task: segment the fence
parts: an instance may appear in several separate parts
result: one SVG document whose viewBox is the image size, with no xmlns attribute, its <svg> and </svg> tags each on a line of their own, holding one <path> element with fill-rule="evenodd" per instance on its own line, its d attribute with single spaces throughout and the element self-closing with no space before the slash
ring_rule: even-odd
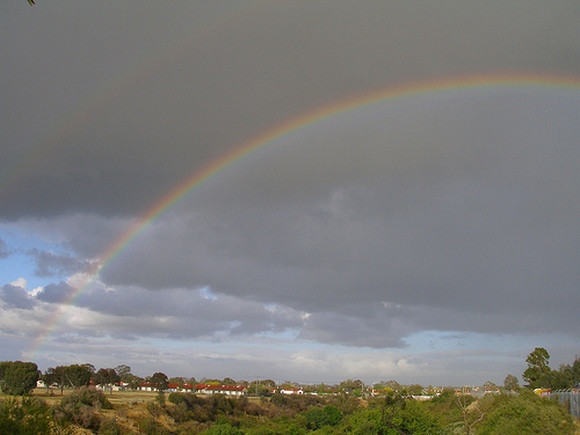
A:
<svg viewBox="0 0 580 435">
<path fill-rule="evenodd" d="M 580 417 L 580 391 L 576 390 L 577 391 L 558 391 L 552 392 L 552 396 L 557 398 L 560 403 L 564 403 L 569 408 L 570 414 L 576 417 Z"/>
</svg>

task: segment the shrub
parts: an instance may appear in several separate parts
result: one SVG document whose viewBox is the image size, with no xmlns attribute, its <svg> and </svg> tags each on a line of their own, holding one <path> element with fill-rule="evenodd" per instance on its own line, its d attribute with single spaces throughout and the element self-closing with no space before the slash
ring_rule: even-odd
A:
<svg viewBox="0 0 580 435">
<path fill-rule="evenodd" d="M 516 435 L 537 434 L 566 435 L 574 433 L 574 424 L 570 415 L 566 413 L 556 401 L 546 398 L 539 397 L 531 392 L 524 392 L 518 396 L 514 395 L 502 395 L 495 398 L 488 414 L 478 430 L 478 434 L 485 435 Z"/>
<path fill-rule="evenodd" d="M 112 405 L 102 391 L 88 388 L 87 387 L 83 387 L 74 391 L 70 395 L 63 397 L 60 402 L 61 406 L 75 405 L 80 404 L 99 409 L 112 409 Z"/>
<path fill-rule="evenodd" d="M 120 435 L 121 431 L 119 426 L 115 418 L 109 418 L 101 421 L 101 422 L 98 433 L 100 435 Z"/>
<path fill-rule="evenodd" d="M 305 417 L 307 422 L 307 427 L 311 429 L 319 429 L 325 426 L 335 426 L 342 420 L 342 415 L 339 409 L 332 405 L 328 405 L 323 408 L 313 407 L 304 412 Z"/>
<path fill-rule="evenodd" d="M 204 435 L 244 435 L 244 432 L 238 429 L 227 423 L 221 423 L 213 426 L 204 432 L 203 431 Z"/>
<path fill-rule="evenodd" d="M 101 420 L 97 412 L 99 409 L 111 409 L 112 406 L 102 391 L 90 389 L 86 387 L 83 387 L 62 398 L 59 406 L 55 408 L 55 414 L 61 423 L 73 423 L 83 428 L 94 430 L 98 430 L 101 425 Z"/>
<path fill-rule="evenodd" d="M 26 397 L 21 400 L 10 398 L 0 402 L 0 433 L 5 434 L 32 435 L 46 435 L 50 434 L 54 424 L 51 413 L 50 407 L 42 400 L 35 398 Z"/>
<path fill-rule="evenodd" d="M 151 416 L 139 422 L 139 428 L 144 434 L 149 435 L 170 435 L 170 431 L 166 428 L 160 423 L 156 421 L 154 417 Z"/>
<path fill-rule="evenodd" d="M 168 401 L 176 405 L 187 402 L 186 401 L 186 400 L 184 396 L 184 395 L 185 394 L 172 392 L 168 396 Z"/>
<path fill-rule="evenodd" d="M 40 376 L 37 365 L 33 362 L 11 361 L 1 362 L 2 366 L 0 384 L 4 393 L 14 395 L 28 395 L 35 387 Z"/>
</svg>

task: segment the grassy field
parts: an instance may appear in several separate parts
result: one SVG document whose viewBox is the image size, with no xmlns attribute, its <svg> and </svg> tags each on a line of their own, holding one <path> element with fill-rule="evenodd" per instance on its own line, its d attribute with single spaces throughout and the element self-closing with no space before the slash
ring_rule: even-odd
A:
<svg viewBox="0 0 580 435">
<path fill-rule="evenodd" d="M 105 393 L 108 400 L 114 405 L 133 404 L 154 401 L 157 396 L 157 392 L 135 391 L 115 391 L 111 394 L 108 392 Z M 59 389 L 48 390 L 45 388 L 38 388 L 33 391 L 32 395 L 43 399 L 48 403 L 52 405 L 58 404 L 63 397 L 75 391 L 71 389 L 64 389 L 62 397 Z"/>
<path fill-rule="evenodd" d="M 157 398 L 158 392 L 136 391 L 129 391 L 114 391 L 111 395 L 109 391 L 104 392 L 106 397 L 113 405 L 129 405 L 153 401 Z M 62 397 L 59 389 L 48 390 L 45 388 L 37 388 L 33 390 L 32 396 L 44 399 L 48 403 L 52 405 L 58 404 L 63 397 L 73 392 L 75 390 L 69 389 L 64 389 Z M 251 402 L 260 402 L 262 398 L 256 397 L 246 397 Z M 165 393 L 166 399 L 170 393 Z M 2 393 L 0 393 L 0 397 L 4 397 Z"/>
</svg>

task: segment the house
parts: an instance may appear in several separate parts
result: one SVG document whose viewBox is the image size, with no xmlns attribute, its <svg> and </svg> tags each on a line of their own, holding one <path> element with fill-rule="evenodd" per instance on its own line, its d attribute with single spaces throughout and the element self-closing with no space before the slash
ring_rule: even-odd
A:
<svg viewBox="0 0 580 435">
<path fill-rule="evenodd" d="M 148 382 L 141 382 L 138 387 L 137 389 L 140 391 L 156 391 L 156 388 L 152 386 L 152 384 Z"/>
<path fill-rule="evenodd" d="M 242 396 L 247 393 L 248 387 L 240 385 L 227 385 L 205 384 L 197 384 L 196 391 L 201 394 L 211 395 L 216 394 L 220 394 L 228 396 Z"/>
<path fill-rule="evenodd" d="M 170 382 L 167 386 L 167 391 L 170 392 L 180 392 L 189 393 L 193 392 L 193 386 L 190 384 L 185 383 L 183 384 L 174 383 Z"/>
<path fill-rule="evenodd" d="M 280 391 L 281 394 L 290 395 L 303 395 L 304 393 L 303 389 L 299 388 L 292 387 L 288 387 L 286 388 L 282 388 Z"/>
</svg>

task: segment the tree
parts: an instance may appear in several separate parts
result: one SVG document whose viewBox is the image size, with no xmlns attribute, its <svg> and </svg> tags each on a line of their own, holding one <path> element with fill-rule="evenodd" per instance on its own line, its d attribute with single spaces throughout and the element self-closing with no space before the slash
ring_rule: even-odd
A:
<svg viewBox="0 0 580 435">
<path fill-rule="evenodd" d="M 477 401 L 467 394 L 461 394 L 456 396 L 456 401 L 457 405 L 461 410 L 463 420 L 463 424 L 466 435 L 472 434 L 475 426 L 479 424 L 485 417 L 486 414 L 484 410 L 480 408 Z"/>
<path fill-rule="evenodd" d="M 162 392 L 166 390 L 168 386 L 168 376 L 161 372 L 156 372 L 150 377 L 149 381 L 153 387 L 157 389 L 158 391 Z"/>
<path fill-rule="evenodd" d="M 423 394 L 424 388 L 419 384 L 411 384 L 413 385 L 408 385 L 405 389 L 407 394 L 415 396 L 418 396 Z"/>
<path fill-rule="evenodd" d="M 574 361 L 572 365 L 572 373 L 574 387 L 580 385 L 580 358 L 576 356 Z"/>
<path fill-rule="evenodd" d="M 161 406 L 165 406 L 165 391 L 168 387 L 168 376 L 161 372 L 156 372 L 150 377 L 149 381 L 153 387 L 157 389 L 158 393 L 157 399 L 156 399 Z"/>
<path fill-rule="evenodd" d="M 63 367 L 63 376 L 67 384 L 74 388 L 79 388 L 83 386 L 89 386 L 91 378 L 94 373 L 91 369 L 92 366 L 85 364 L 82 365 L 74 364 L 72 365 Z"/>
<path fill-rule="evenodd" d="M 347 394 L 353 394 L 357 396 L 361 395 L 364 385 L 362 381 L 357 379 L 358 380 L 347 379 L 349 380 L 342 381 L 339 385 L 339 389 L 343 392 Z"/>
<path fill-rule="evenodd" d="M 331 405 L 326 405 L 324 408 L 314 407 L 309 408 L 308 410 L 304 412 L 304 416 L 307 422 L 307 427 L 312 430 L 320 429 L 325 426 L 335 426 L 339 424 L 342 418 L 342 414 L 340 410 L 336 407 Z"/>
<path fill-rule="evenodd" d="M 9 398 L 0 402 L 0 433 L 5 434 L 21 434 L 48 435 L 53 434 L 54 425 L 51 408 L 48 404 L 43 401 L 33 397 L 23 397 L 21 400 L 16 398 Z"/>
<path fill-rule="evenodd" d="M 546 383 L 549 382 L 548 378 L 550 374 L 551 370 L 549 366 L 549 362 L 550 356 L 547 350 L 543 348 L 536 347 L 534 351 L 529 354 L 526 360 L 528 367 L 524 372 L 522 376 L 524 380 L 528 382 L 530 388 L 549 387 Z"/>
<path fill-rule="evenodd" d="M 511 391 L 515 391 L 519 390 L 519 385 L 518 378 L 512 374 L 508 374 L 504 380 L 504 386 L 506 390 Z"/>
<path fill-rule="evenodd" d="M 132 375 L 131 371 L 131 367 L 127 365 L 122 364 L 115 367 L 115 371 L 120 378 L 121 381 L 129 383 L 133 375 Z"/>
<path fill-rule="evenodd" d="M 44 374 L 43 374 L 42 378 L 48 389 L 49 388 L 54 385 L 60 388 L 61 395 L 63 395 L 63 390 L 66 383 L 66 379 L 64 375 L 64 371 L 65 367 L 63 366 L 59 366 L 52 368 L 48 368 Z"/>
<path fill-rule="evenodd" d="M 17 395 L 28 395 L 36 387 L 38 379 L 40 378 L 40 373 L 36 364 L 31 362 L 14 361 L 16 362 L 2 362 L 0 368 L 0 380 L 2 391 L 8 394 Z"/>
<path fill-rule="evenodd" d="M 110 391 L 111 395 L 113 390 L 113 386 L 120 381 L 120 377 L 114 369 L 110 368 L 100 368 L 95 375 L 95 379 L 98 384 L 109 387 Z"/>
</svg>

